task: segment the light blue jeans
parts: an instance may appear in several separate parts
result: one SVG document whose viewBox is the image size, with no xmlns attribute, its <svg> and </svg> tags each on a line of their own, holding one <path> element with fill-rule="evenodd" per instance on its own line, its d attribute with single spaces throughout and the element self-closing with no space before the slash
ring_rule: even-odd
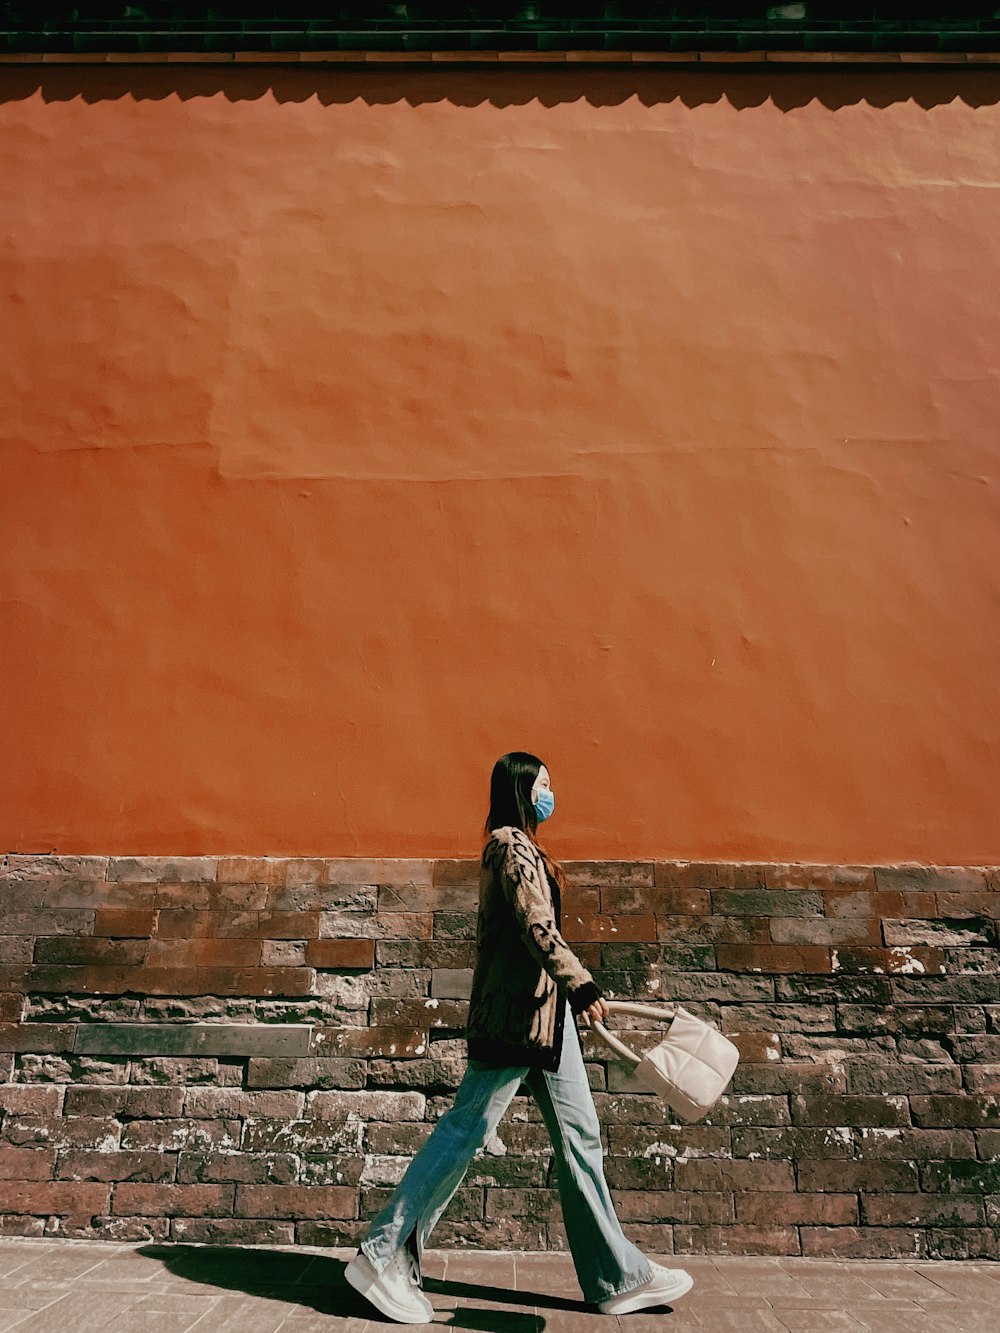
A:
<svg viewBox="0 0 1000 1333">
<path fill-rule="evenodd" d="M 439 1117 L 430 1136 L 416 1153 L 390 1199 L 371 1222 L 359 1248 L 379 1272 L 402 1244 L 408 1243 L 420 1264 L 427 1238 L 465 1176 L 475 1153 L 494 1132 L 523 1081 L 539 1106 L 553 1145 L 562 1211 L 573 1262 L 585 1301 L 596 1303 L 650 1281 L 654 1273 L 648 1258 L 623 1234 L 604 1175 L 600 1127 L 583 1060 L 576 1022 L 567 999 L 560 1064 L 556 1072 L 470 1060 L 451 1107 Z"/>
</svg>

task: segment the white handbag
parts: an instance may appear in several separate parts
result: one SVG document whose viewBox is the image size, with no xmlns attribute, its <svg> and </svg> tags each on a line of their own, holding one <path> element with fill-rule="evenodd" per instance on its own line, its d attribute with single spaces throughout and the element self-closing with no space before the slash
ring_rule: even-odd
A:
<svg viewBox="0 0 1000 1333">
<path fill-rule="evenodd" d="M 656 1093 L 684 1120 L 696 1120 L 711 1110 L 726 1089 L 739 1061 L 739 1048 L 711 1024 L 704 1021 L 677 1004 L 658 1006 L 629 1001 L 606 1000 L 609 1010 L 658 1019 L 672 1019 L 666 1037 L 642 1055 L 638 1055 L 609 1031 L 598 1019 L 591 1018 L 592 1026 L 613 1050 L 632 1064 L 635 1077 L 645 1086 Z"/>
</svg>

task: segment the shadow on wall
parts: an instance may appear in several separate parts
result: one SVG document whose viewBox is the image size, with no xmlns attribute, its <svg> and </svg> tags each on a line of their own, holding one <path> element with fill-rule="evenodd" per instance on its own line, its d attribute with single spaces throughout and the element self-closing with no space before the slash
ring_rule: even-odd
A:
<svg viewBox="0 0 1000 1333">
<path fill-rule="evenodd" d="M 344 1279 L 345 1261 L 324 1255 L 298 1254 L 280 1250 L 252 1249 L 237 1245 L 142 1245 L 135 1253 L 160 1260 L 169 1273 L 188 1282 L 203 1282 L 217 1289 L 242 1292 L 291 1302 L 337 1319 L 371 1318 L 372 1308 Z M 462 1299 L 473 1307 L 449 1311 L 448 1328 L 493 1329 L 507 1333 L 543 1333 L 545 1317 L 534 1312 L 537 1305 L 563 1312 L 589 1312 L 591 1307 L 571 1297 L 519 1291 L 478 1282 L 448 1281 L 424 1276 L 424 1290 L 429 1294 Z M 503 1302 L 505 1309 L 475 1308 L 476 1301 Z M 524 1303 L 523 1313 L 509 1307 Z"/>
<path fill-rule="evenodd" d="M 784 112 L 816 102 L 831 110 L 862 103 L 879 108 L 910 100 L 924 109 L 957 101 L 976 108 L 1000 102 L 1000 82 L 993 67 L 918 67 L 897 62 L 832 65 L 702 66 L 696 69 L 668 67 L 567 69 L 548 64 L 529 69 L 491 67 L 362 69 L 309 62 L 307 57 L 301 65 L 276 67 L 229 63 L 198 68 L 145 65 L 108 67 L 103 65 L 6 67 L 0 80 L 0 103 L 28 99 L 38 94 L 48 103 L 81 99 L 94 103 L 128 97 L 138 100 L 189 99 L 223 94 L 232 101 L 255 100 L 270 96 L 278 103 L 303 102 L 315 97 L 322 103 L 425 104 L 516 106 L 535 101 L 546 107 L 582 101 L 594 106 L 613 106 L 634 99 L 647 106 L 680 100 L 688 108 L 726 100 L 738 110 L 770 102 Z"/>
</svg>

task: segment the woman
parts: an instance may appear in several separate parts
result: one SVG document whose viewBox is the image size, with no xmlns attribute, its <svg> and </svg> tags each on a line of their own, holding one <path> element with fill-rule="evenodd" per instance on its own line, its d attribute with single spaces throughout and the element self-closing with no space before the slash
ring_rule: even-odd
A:
<svg viewBox="0 0 1000 1333">
<path fill-rule="evenodd" d="M 537 825 L 552 814 L 555 801 L 547 768 L 536 756 L 517 751 L 505 755 L 494 765 L 479 880 L 477 951 L 466 1026 L 468 1065 L 453 1102 L 412 1160 L 391 1198 L 372 1221 L 345 1273 L 348 1281 L 385 1315 L 404 1323 L 429 1322 L 435 1312 L 422 1290 L 420 1262 L 428 1236 L 460 1184 L 476 1151 L 491 1137 L 523 1082 L 537 1101 L 553 1144 L 566 1234 L 584 1299 L 611 1315 L 673 1302 L 693 1286 L 690 1274 L 651 1262 L 623 1235 L 604 1176 L 601 1134 L 574 1018 L 603 1020 L 609 1008 L 593 977 L 559 933 L 563 871 L 536 840 Z"/>
</svg>

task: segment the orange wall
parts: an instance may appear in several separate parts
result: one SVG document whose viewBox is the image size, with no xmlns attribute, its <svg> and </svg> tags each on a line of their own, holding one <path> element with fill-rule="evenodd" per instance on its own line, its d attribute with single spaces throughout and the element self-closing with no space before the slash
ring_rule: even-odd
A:
<svg viewBox="0 0 1000 1333">
<path fill-rule="evenodd" d="M 83 67 L 4 72 L 0 105 L 0 260 L 6 303 L 0 357 L 3 446 L 3 739 L 0 846 L 22 852 L 475 855 L 492 761 L 509 748 L 533 749 L 549 764 L 558 809 L 543 832 L 556 856 L 974 863 L 1000 860 L 997 783 L 1000 698 L 999 88 L 992 70 L 528 71 L 103 70 Z"/>
</svg>

